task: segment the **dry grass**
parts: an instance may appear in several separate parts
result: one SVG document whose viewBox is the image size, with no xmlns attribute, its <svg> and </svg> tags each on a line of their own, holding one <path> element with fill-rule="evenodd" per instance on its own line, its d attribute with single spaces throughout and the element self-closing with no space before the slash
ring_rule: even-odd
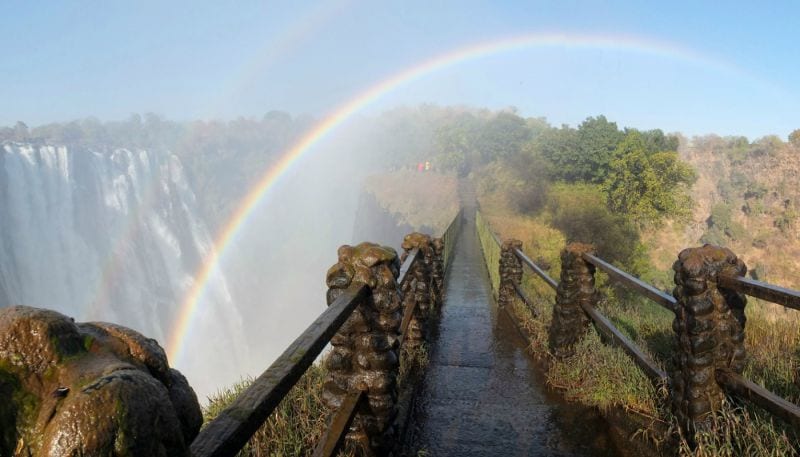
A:
<svg viewBox="0 0 800 457">
<path fill-rule="evenodd" d="M 313 364 L 299 380 L 267 420 L 254 435 L 242 451 L 236 454 L 240 457 L 261 457 L 310 456 L 327 428 L 331 412 L 322 401 L 321 394 L 327 371 L 322 364 Z M 400 389 L 409 382 L 417 382 L 428 363 L 428 351 L 424 344 L 414 349 L 403 349 L 401 355 L 398 382 Z M 211 396 L 207 406 L 203 409 L 204 423 L 207 423 L 214 418 L 248 387 L 252 384 L 253 379 L 246 379 Z M 344 457 L 358 455 L 353 449 L 345 449 L 338 454 Z"/>
<path fill-rule="evenodd" d="M 666 389 L 656 389 L 632 361 L 619 349 L 602 344 L 599 336 L 592 328 L 578 347 L 574 356 L 561 360 L 553 359 L 548 352 L 547 335 L 552 317 L 553 293 L 545 284 L 526 270 L 522 285 L 533 301 L 538 317 L 534 316 L 520 300 L 515 305 L 515 312 L 529 335 L 533 352 L 549 360 L 547 379 L 550 384 L 561 389 L 568 399 L 605 410 L 617 406 L 652 419 L 652 423 L 672 430 L 672 436 L 656 436 L 653 429 L 641 429 L 635 434 L 657 444 L 666 441 L 677 443 L 674 451 L 686 456 L 739 455 L 770 456 L 796 455 L 800 449 L 800 433 L 756 407 L 746 403 L 736 406 L 728 404 L 716 415 L 712 431 L 698 436 L 694 447 L 679 435 L 677 425 L 670 411 Z M 746 342 L 749 358 L 744 375 L 794 403 L 800 403 L 800 313 L 777 308 L 751 298 L 747 309 Z M 616 297 L 612 288 L 606 287 L 607 278 L 598 273 L 597 285 L 608 297 L 600 306 L 601 311 L 624 333 L 663 368 L 668 369 L 674 352 L 674 335 L 671 328 L 673 314 L 644 299 Z M 554 231 L 540 220 L 517 216 L 501 206 L 488 212 L 484 218 L 502 238 L 515 237 L 525 242 L 525 252 L 534 259 L 553 259 L 564 245 L 563 236 L 556 235 L 550 243 L 543 238 Z M 560 265 L 554 261 L 550 269 L 551 276 L 558 280 Z M 489 240 L 487 229 L 478 225 L 481 240 Z M 490 269 L 498 269 L 494 257 L 490 254 Z M 485 252 L 495 249 L 483 241 Z M 484 209 L 488 202 L 482 201 Z"/>
<path fill-rule="evenodd" d="M 327 425 L 329 410 L 322 402 L 321 393 L 326 371 L 321 365 L 314 364 L 305 373 L 263 425 L 258 430 L 238 456 L 245 457 L 299 456 L 311 454 Z M 203 412 L 206 423 L 215 417 L 252 383 L 253 379 L 246 379 L 210 397 L 208 405 Z"/>
</svg>

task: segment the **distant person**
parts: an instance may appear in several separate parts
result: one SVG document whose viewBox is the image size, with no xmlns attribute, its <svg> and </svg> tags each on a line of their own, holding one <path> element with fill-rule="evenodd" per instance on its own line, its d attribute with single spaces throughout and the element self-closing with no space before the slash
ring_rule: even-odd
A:
<svg viewBox="0 0 800 457">
<path fill-rule="evenodd" d="M 424 164 L 421 162 L 419 162 L 417 168 L 418 172 L 423 172 L 424 170 Z"/>
<path fill-rule="evenodd" d="M 430 161 L 426 161 L 425 164 L 425 171 L 427 171 L 431 170 L 431 165 Z"/>
</svg>

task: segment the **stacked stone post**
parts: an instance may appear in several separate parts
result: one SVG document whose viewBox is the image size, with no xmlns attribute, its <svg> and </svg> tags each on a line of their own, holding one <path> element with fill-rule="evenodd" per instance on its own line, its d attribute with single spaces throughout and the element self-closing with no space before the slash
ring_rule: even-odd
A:
<svg viewBox="0 0 800 457">
<path fill-rule="evenodd" d="M 445 244 L 443 238 L 434 238 L 432 242 L 434 253 L 434 260 L 433 264 L 432 275 L 436 288 L 437 292 L 435 300 L 437 310 L 440 310 L 443 303 L 445 266 L 444 263 L 444 258 Z"/>
<path fill-rule="evenodd" d="M 396 386 L 399 362 L 398 345 L 402 303 L 396 280 L 399 273 L 399 262 L 396 250 L 371 243 L 362 243 L 356 246 L 341 246 L 338 251 L 338 262 L 328 270 L 326 281 L 328 286 L 327 299 L 329 306 L 352 284 L 366 284 L 371 292 L 357 307 L 351 316 L 331 340 L 333 348 L 326 362 L 328 373 L 323 389 L 323 401 L 334 411 L 338 409 L 347 394 L 361 390 L 365 391 L 368 404 L 361 408 L 354 420 L 347 435 L 347 441 L 364 456 L 381 455 L 386 453 L 394 432 L 393 424 L 396 413 L 397 390 Z"/>
<path fill-rule="evenodd" d="M 523 269 L 521 262 L 514 252 L 517 249 L 521 249 L 522 245 L 521 241 L 514 239 L 510 239 L 503 242 L 501 246 L 501 253 L 499 261 L 499 273 L 500 281 L 498 295 L 498 305 L 502 307 L 513 304 L 515 298 L 516 292 L 513 285 L 515 283 L 519 285 L 522 279 Z"/>
<path fill-rule="evenodd" d="M 438 289 L 432 274 L 435 262 L 435 253 L 431 236 L 415 232 L 405 236 L 402 245 L 404 251 L 401 257 L 401 262 L 405 260 L 413 249 L 419 249 L 419 257 L 409 272 L 409 278 L 402 286 L 404 307 L 413 302 L 416 302 L 403 343 L 410 348 L 417 347 L 424 341 L 428 332 L 428 322 L 431 315 L 432 306 L 436 301 Z"/>
<path fill-rule="evenodd" d="M 746 352 L 744 346 L 745 309 L 746 299 L 744 295 L 731 290 L 719 288 L 717 278 L 721 275 L 743 276 L 747 271 L 744 263 L 729 249 L 711 245 L 682 250 L 673 266 L 675 286 L 673 294 L 677 301 L 676 316 L 673 324 L 678 350 L 675 355 L 675 370 L 670 373 L 671 392 L 673 409 L 685 432 L 692 438 L 694 432 L 708 428 L 712 419 L 709 413 L 718 409 L 724 397 L 723 388 L 717 384 L 715 372 L 719 370 L 729 370 L 740 374 L 744 368 Z"/>
<path fill-rule="evenodd" d="M 588 244 L 576 243 L 570 243 L 561 253 L 561 271 L 560 280 L 557 290 L 552 322 L 549 335 L 549 343 L 551 352 L 557 357 L 566 357 L 574 353 L 573 346 L 582 339 L 588 329 L 590 320 L 581 306 L 582 302 L 594 306 L 597 301 L 597 293 L 595 289 L 595 267 L 582 258 L 583 253 L 595 254 L 594 247 Z"/>
</svg>

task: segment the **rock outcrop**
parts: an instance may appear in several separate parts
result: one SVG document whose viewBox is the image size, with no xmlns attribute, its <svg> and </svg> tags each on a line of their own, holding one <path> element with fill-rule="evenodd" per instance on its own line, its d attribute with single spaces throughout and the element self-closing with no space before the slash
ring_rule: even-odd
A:
<svg viewBox="0 0 800 457">
<path fill-rule="evenodd" d="M 0 309 L 0 455 L 43 456 L 188 456 L 188 446 L 199 430 L 202 418 L 195 393 L 178 371 L 169 368 L 164 350 L 156 342 L 128 328 L 106 323 L 79 323 L 57 312 L 29 307 L 15 306 Z"/>
</svg>

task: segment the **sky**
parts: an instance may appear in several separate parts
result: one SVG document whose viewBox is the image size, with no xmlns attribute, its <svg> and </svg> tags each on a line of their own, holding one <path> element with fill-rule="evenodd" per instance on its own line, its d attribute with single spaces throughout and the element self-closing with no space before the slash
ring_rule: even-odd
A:
<svg viewBox="0 0 800 457">
<path fill-rule="evenodd" d="M 800 64 L 796 43 L 800 40 L 800 2 L 715 2 L 577 1 L 386 1 L 335 0 L 326 2 L 220 1 L 76 1 L 62 2 L 10 0 L 0 3 L 3 56 L 0 60 L 0 125 L 12 125 L 20 119 L 30 126 L 94 116 L 103 120 L 125 119 L 131 114 L 151 112 L 176 120 L 258 117 L 273 109 L 321 119 L 376 84 L 424 61 L 470 46 L 526 35 L 557 35 L 567 41 L 646 43 L 638 49 L 609 46 L 526 46 L 504 49 L 436 68 L 380 94 L 358 111 L 367 116 L 398 105 L 426 103 L 504 108 L 514 106 L 522 116 L 545 117 L 553 124 L 579 124 L 585 117 L 601 114 L 623 126 L 697 134 L 744 135 L 752 139 L 771 133 L 785 137 L 800 124 Z M 656 46 L 663 52 L 650 52 L 643 48 Z"/>
</svg>

